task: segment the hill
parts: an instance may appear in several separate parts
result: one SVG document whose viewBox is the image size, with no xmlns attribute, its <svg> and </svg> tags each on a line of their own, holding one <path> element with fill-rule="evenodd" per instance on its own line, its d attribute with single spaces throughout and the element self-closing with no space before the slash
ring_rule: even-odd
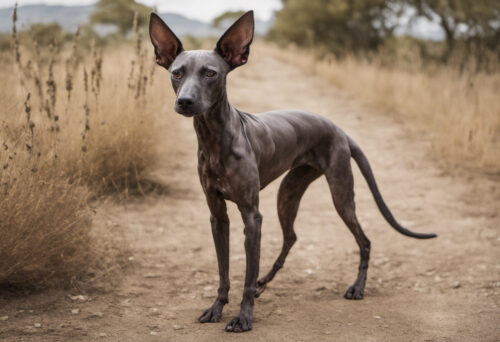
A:
<svg viewBox="0 0 500 342">
<path fill-rule="evenodd" d="M 90 16 L 94 9 L 94 5 L 78 6 L 46 5 L 38 4 L 40 5 L 27 5 L 18 7 L 18 26 L 19 30 L 27 29 L 32 23 L 47 23 L 56 22 L 68 32 L 72 32 L 76 31 L 77 27 L 88 22 Z M 215 29 L 208 23 L 194 19 L 188 18 L 180 14 L 165 12 L 159 14 L 171 28 L 180 36 L 188 35 L 197 36 L 219 35 L 224 29 Z M 9 32 L 12 27 L 11 19 L 13 8 L 0 8 L 0 32 Z M 256 18 L 256 34 L 265 34 L 271 25 L 271 21 L 263 21 Z M 98 27 L 97 31 L 102 34 L 109 32 L 109 28 Z"/>
</svg>

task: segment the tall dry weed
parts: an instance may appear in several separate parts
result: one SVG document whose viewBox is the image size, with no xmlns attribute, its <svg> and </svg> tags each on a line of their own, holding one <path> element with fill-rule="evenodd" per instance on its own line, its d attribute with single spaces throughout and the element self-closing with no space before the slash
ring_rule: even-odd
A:
<svg viewBox="0 0 500 342">
<path fill-rule="evenodd" d="M 22 45 L 32 43 L 19 41 L 15 26 L 16 10 L 13 17 L 13 50 L 10 62 L 0 63 L 0 100 L 3 106 L 0 121 L 0 235 L 0 284 L 41 287 L 53 284 L 67 284 L 84 276 L 89 267 L 96 267 L 105 244 L 95 240 L 95 235 L 104 236 L 108 234 L 91 225 L 92 214 L 89 208 L 89 198 L 96 198 L 109 191 L 127 192 L 131 189 L 141 189 L 141 183 L 155 163 L 157 152 L 156 114 L 163 108 L 164 95 L 149 82 L 146 70 L 152 70 L 152 54 L 147 54 L 141 44 L 141 35 L 137 28 L 134 47 L 124 46 L 106 49 L 93 44 L 90 52 L 86 54 L 79 51 L 77 31 L 70 48 L 58 47 L 59 42 L 54 42 L 48 50 L 40 50 L 36 44 L 34 49 L 25 49 Z M 133 72 L 129 72 L 131 61 L 137 66 Z"/>
</svg>

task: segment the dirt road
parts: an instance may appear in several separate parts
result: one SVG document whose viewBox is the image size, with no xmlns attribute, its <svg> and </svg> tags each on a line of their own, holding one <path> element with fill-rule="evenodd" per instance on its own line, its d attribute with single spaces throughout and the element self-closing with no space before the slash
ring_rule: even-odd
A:
<svg viewBox="0 0 500 342">
<path fill-rule="evenodd" d="M 238 335 L 223 332 L 225 325 L 238 311 L 242 291 L 245 267 L 242 222 L 234 205 L 229 205 L 231 223 L 231 282 L 230 303 L 226 306 L 221 323 L 199 325 L 196 319 L 215 297 L 218 281 L 215 254 L 209 224 L 209 215 L 197 177 L 196 166 L 196 140 L 190 119 L 177 116 L 177 135 L 155 174 L 168 186 L 167 196 L 150 195 L 118 204 L 108 203 L 99 208 L 95 224 L 109 226 L 117 237 L 122 235 L 130 246 L 130 265 L 112 287 L 102 292 L 50 291 L 24 297 L 0 299 L 0 338 L 11 341 L 51 340 L 181 341 L 500 341 L 500 183 L 478 176 L 447 174 L 429 157 L 427 133 L 412 131 L 406 122 L 397 122 L 359 103 L 315 76 L 267 56 L 263 48 L 255 48 L 248 66 L 234 72 L 229 81 L 229 97 L 233 104 L 244 111 L 254 112 L 282 108 L 302 108 L 325 115 L 342 128 L 361 145 L 370 160 L 383 195 L 396 217 L 409 228 L 416 231 L 438 233 L 438 239 L 421 241 L 405 237 L 394 231 L 382 218 L 362 177 L 355 166 L 357 214 L 372 245 L 372 255 L 364 301 L 343 300 L 343 294 L 357 274 L 358 249 L 352 236 L 336 214 L 324 178 L 313 183 L 304 196 L 296 223 L 298 241 L 291 252 L 284 268 L 256 302 L 254 331 Z M 264 218 L 262 237 L 261 273 L 266 272 L 280 251 L 282 238 L 275 207 L 279 180 L 261 192 L 261 208 Z M 168 91 L 167 75 L 162 76 Z"/>
</svg>

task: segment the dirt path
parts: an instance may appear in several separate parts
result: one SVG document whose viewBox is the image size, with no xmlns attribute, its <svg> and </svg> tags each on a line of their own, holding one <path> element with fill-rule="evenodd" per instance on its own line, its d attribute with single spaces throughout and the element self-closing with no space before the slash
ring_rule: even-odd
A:
<svg viewBox="0 0 500 342">
<path fill-rule="evenodd" d="M 428 156 L 428 145 L 425 134 L 407 130 L 405 124 L 375 113 L 313 75 L 309 76 L 266 55 L 265 49 L 253 49 L 251 63 L 230 76 L 229 96 L 236 107 L 252 112 L 283 108 L 302 108 L 325 115 L 345 130 L 361 145 L 370 160 L 384 197 L 401 223 L 418 232 L 436 232 L 440 237 L 431 241 L 419 241 L 405 237 L 392 230 L 380 215 L 363 179 L 356 168 L 356 192 L 358 217 L 372 243 L 372 255 L 364 301 L 343 300 L 343 293 L 354 280 L 357 272 L 358 249 L 352 236 L 336 214 L 324 179 L 317 180 L 304 195 L 296 224 L 298 242 L 293 249 L 284 268 L 256 302 L 254 330 L 237 336 L 223 332 L 224 326 L 238 311 L 244 276 L 243 226 L 235 205 L 229 204 L 231 223 L 231 293 L 221 323 L 200 325 L 195 319 L 214 300 L 218 282 L 215 253 L 209 226 L 209 215 L 197 177 L 196 166 L 196 141 L 191 120 L 177 116 L 178 130 L 174 153 L 165 158 L 156 175 L 169 186 L 168 196 L 149 196 L 132 200 L 124 204 L 107 204 L 100 209 L 95 224 L 107 225 L 118 234 L 123 234 L 131 247 L 130 261 L 132 265 L 110 291 L 86 293 L 82 300 L 67 298 L 77 292 L 53 291 L 21 298 L 0 301 L 0 338 L 7 340 L 58 340 L 189 341 L 500 341 L 500 247 L 499 227 L 500 183 L 478 177 L 453 176 L 443 173 Z M 278 180 L 261 192 L 261 210 L 264 216 L 261 263 L 262 273 L 271 266 L 281 247 L 281 233 L 275 208 Z"/>
</svg>

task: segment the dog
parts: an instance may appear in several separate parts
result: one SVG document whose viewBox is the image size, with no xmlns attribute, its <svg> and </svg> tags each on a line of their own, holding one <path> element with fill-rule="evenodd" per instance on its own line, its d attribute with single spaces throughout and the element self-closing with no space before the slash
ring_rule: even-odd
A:
<svg viewBox="0 0 500 342">
<path fill-rule="evenodd" d="M 421 239 L 434 238 L 435 234 L 414 233 L 402 227 L 394 218 L 381 196 L 368 161 L 359 146 L 339 128 L 327 119 L 316 114 L 294 110 L 283 110 L 263 113 L 256 115 L 243 112 L 230 105 L 226 90 L 226 77 L 229 72 L 247 62 L 254 32 L 253 10 L 240 17 L 219 39 L 214 50 L 185 51 L 181 42 L 157 14 L 151 13 L 149 29 L 157 64 L 170 71 L 172 85 L 176 94 L 175 111 L 187 117 L 192 117 L 198 142 L 198 173 L 211 215 L 210 222 L 217 255 L 220 280 L 216 301 L 198 318 L 199 322 L 220 322 L 223 306 L 228 303 L 229 279 L 229 221 L 226 208 L 226 200 L 234 202 L 240 211 L 244 224 L 246 260 L 246 272 L 243 295 L 239 314 L 228 323 L 225 330 L 231 332 L 244 332 L 252 329 L 254 298 L 259 296 L 284 264 L 286 257 L 297 238 L 293 226 L 301 198 L 309 184 L 322 175 L 326 176 L 336 210 L 354 236 L 360 250 L 360 261 L 357 279 L 344 295 L 345 299 L 362 299 L 366 280 L 370 250 L 370 243 L 356 218 L 352 174 L 350 159 L 354 159 L 366 180 L 381 213 L 391 226 L 404 235 Z M 270 271 L 258 281 L 262 216 L 259 210 L 259 191 L 287 171 L 278 191 L 278 214 L 284 238 L 281 252 Z"/>
</svg>

